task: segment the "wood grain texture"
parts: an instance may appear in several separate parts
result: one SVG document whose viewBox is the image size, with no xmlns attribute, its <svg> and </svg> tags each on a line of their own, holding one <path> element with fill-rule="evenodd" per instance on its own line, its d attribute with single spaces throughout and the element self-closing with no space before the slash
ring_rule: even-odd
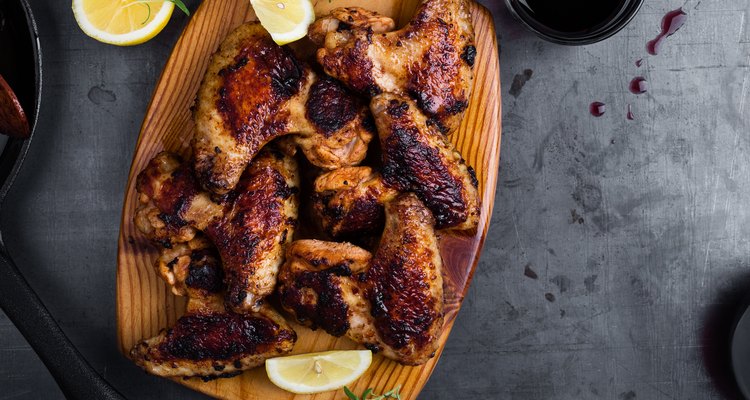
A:
<svg viewBox="0 0 750 400">
<path fill-rule="evenodd" d="M 186 154 L 194 131 L 190 110 L 210 56 L 229 32 L 244 21 L 256 19 L 247 0 L 205 0 L 196 12 L 173 50 L 155 90 L 144 120 L 130 172 L 123 208 L 119 242 L 117 278 L 117 310 L 119 347 L 124 354 L 140 339 L 156 335 L 159 330 L 171 326 L 184 311 L 184 299 L 173 296 L 155 273 L 152 266 L 157 254 L 155 248 L 138 232 L 132 221 L 136 205 L 135 178 L 153 156 L 163 149 Z M 499 63 L 493 20 L 487 9 L 472 2 L 472 13 L 477 39 L 474 86 L 469 108 L 459 130 L 450 137 L 468 163 L 476 169 L 483 203 L 479 227 L 476 233 L 465 235 L 443 234 L 441 238 L 441 251 L 444 261 L 446 308 L 445 328 L 440 339 L 441 347 L 436 357 L 424 365 L 415 367 L 404 366 L 378 355 L 374 357 L 372 367 L 352 387 L 356 394 L 371 386 L 379 393 L 401 384 L 402 399 L 415 399 L 436 365 L 454 322 L 476 266 L 492 213 L 498 169 L 501 133 L 501 105 Z M 175 381 L 212 396 L 229 399 L 330 399 L 345 398 L 340 391 L 307 396 L 295 395 L 280 390 L 269 382 L 262 367 L 231 379 L 222 379 L 205 383 L 196 379 Z M 400 26 L 410 20 L 419 0 L 360 0 L 321 0 L 315 6 L 317 14 L 324 14 L 332 8 L 356 4 L 393 17 Z M 359 346 L 345 338 L 335 338 L 322 331 L 313 331 L 293 323 L 299 337 L 293 354 L 334 349 L 353 349 Z"/>
</svg>

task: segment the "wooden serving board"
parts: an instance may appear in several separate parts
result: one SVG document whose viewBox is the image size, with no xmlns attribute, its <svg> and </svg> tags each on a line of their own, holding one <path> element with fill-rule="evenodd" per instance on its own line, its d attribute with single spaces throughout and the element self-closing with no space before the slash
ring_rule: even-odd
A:
<svg viewBox="0 0 750 400">
<path fill-rule="evenodd" d="M 171 326 L 184 311 L 185 299 L 173 296 L 152 268 L 158 252 L 134 227 L 133 217 L 137 201 L 135 186 L 136 176 L 159 151 L 166 150 L 187 154 L 194 129 L 190 109 L 211 55 L 226 35 L 239 24 L 256 19 L 248 0 L 204 0 L 191 19 L 169 58 L 155 91 L 142 126 L 130 172 L 124 202 L 119 240 L 117 282 L 117 307 L 119 349 L 126 355 L 137 341 L 156 335 L 162 329 Z M 437 355 L 423 366 L 407 367 L 376 354 L 368 372 L 352 385 L 353 392 L 360 393 L 371 386 L 379 394 L 401 384 L 402 399 L 415 399 L 428 379 L 439 358 L 476 267 L 492 213 L 499 162 L 501 131 L 501 102 L 498 51 L 492 16 L 484 7 L 472 2 L 472 12 L 476 33 L 475 81 L 471 101 L 459 131 L 451 135 L 451 139 L 477 173 L 483 205 L 478 231 L 469 235 L 441 235 L 441 248 L 444 264 L 446 306 L 445 327 Z M 269 382 L 262 366 L 234 378 L 203 382 L 197 379 L 175 381 L 217 398 L 250 400 L 287 399 L 345 399 L 342 391 L 310 395 L 295 395 L 281 390 Z M 411 18 L 420 0 L 314 0 L 317 15 L 322 15 L 337 7 L 358 5 L 393 17 L 401 27 Z M 334 338 L 321 330 L 315 331 L 292 323 L 298 335 L 294 354 L 335 349 L 355 349 L 358 345 L 345 338 Z"/>
</svg>

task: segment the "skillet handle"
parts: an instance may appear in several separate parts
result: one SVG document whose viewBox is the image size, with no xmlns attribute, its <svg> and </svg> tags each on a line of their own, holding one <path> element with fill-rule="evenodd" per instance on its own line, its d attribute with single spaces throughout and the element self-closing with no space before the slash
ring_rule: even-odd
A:
<svg viewBox="0 0 750 400">
<path fill-rule="evenodd" d="M 23 335 L 51 373 L 67 399 L 76 400 L 100 399 L 105 400 L 122 400 L 126 399 L 104 380 L 86 361 L 66 336 L 5 251 L 0 246 L 0 306 Z"/>
</svg>

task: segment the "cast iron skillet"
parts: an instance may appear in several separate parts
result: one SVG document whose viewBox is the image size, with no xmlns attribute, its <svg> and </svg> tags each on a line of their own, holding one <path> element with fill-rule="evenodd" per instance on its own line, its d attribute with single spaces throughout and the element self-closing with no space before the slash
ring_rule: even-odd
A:
<svg viewBox="0 0 750 400">
<path fill-rule="evenodd" d="M 731 334 L 730 351 L 732 367 L 736 382 L 740 390 L 746 399 L 750 399 L 750 295 L 745 297 L 736 318 L 734 327 Z"/>
<path fill-rule="evenodd" d="M 66 397 L 70 399 L 92 400 L 96 399 L 111 400 L 124 398 L 113 388 L 90 366 L 65 335 L 13 262 L 2 240 L 2 233 L 0 229 L 0 307 L 20 331 L 47 367 Z M 31 127 L 32 136 L 36 124 L 41 98 L 41 57 L 36 26 L 27 0 L 0 0 L 0 72 L 16 94 L 26 113 Z M 2 137 L 0 143 L 0 209 L 29 148 L 32 138 L 22 139 Z"/>
</svg>

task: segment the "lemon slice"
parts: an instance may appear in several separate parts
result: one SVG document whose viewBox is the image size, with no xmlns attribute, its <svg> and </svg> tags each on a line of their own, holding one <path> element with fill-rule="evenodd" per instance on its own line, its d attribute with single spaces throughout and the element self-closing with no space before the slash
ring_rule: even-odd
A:
<svg viewBox="0 0 750 400">
<path fill-rule="evenodd" d="M 285 357 L 273 358 L 266 361 L 266 369 L 269 379 L 277 386 L 292 393 L 303 394 L 309 394 L 335 390 L 349 384 L 362 375 L 370 365 L 372 360 L 372 353 L 368 350 L 350 350 L 346 351 L 332 351 L 317 353 L 311 353 Z"/>
<path fill-rule="evenodd" d="M 309 25 L 315 20 L 315 15 L 312 3 L 308 0 L 251 0 L 251 3 L 262 26 L 271 34 L 272 38 L 277 44 L 282 45 L 298 40 L 304 37 L 307 33 Z"/>
<path fill-rule="evenodd" d="M 73 0 L 72 5 L 75 18 L 80 28 L 89 36 L 101 42 L 122 46 L 136 45 L 144 42 L 156 36 L 167 24 L 172 14 L 174 7 L 174 2 L 159 0 L 149 1 L 139 0 Z"/>
</svg>

